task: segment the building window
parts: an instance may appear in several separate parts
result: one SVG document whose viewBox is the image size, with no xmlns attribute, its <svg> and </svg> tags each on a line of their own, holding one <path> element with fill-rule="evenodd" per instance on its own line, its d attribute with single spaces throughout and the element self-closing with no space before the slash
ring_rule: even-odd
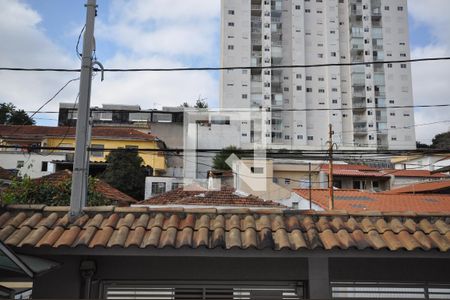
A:
<svg viewBox="0 0 450 300">
<path fill-rule="evenodd" d="M 172 187 L 171 185 L 172 190 L 173 190 L 183 187 L 183 183 L 172 183 Z"/>
<path fill-rule="evenodd" d="M 286 185 L 290 185 L 291 183 L 291 179 L 287 178 L 285 178 L 285 183 Z"/>
<path fill-rule="evenodd" d="M 228 26 L 233 27 L 234 27 L 234 22 L 230 22 L 229 21 Z"/>
<path fill-rule="evenodd" d="M 294 209 L 298 209 L 299 207 L 299 203 L 297 202 L 292 202 L 292 208 Z"/>
<path fill-rule="evenodd" d="M 42 162 L 41 167 L 41 171 L 43 172 L 47 172 L 48 170 L 48 162 Z"/>
<path fill-rule="evenodd" d="M 230 15 L 234 15 L 235 13 L 235 11 L 233 10 L 228 10 L 228 14 Z"/>
<path fill-rule="evenodd" d="M 254 174 L 263 174 L 264 172 L 264 168 L 262 167 L 251 167 L 251 172 Z"/>
<path fill-rule="evenodd" d="M 165 193 L 166 189 L 166 183 L 162 182 L 153 182 L 152 185 L 152 195 L 158 195 L 164 193 Z"/>
<path fill-rule="evenodd" d="M 104 157 L 104 145 L 100 144 L 92 144 L 91 149 L 91 156 L 94 157 Z"/>
<path fill-rule="evenodd" d="M 24 161 L 20 160 L 21 161 L 17 161 L 16 167 L 17 169 L 25 167 L 24 166 Z"/>
</svg>

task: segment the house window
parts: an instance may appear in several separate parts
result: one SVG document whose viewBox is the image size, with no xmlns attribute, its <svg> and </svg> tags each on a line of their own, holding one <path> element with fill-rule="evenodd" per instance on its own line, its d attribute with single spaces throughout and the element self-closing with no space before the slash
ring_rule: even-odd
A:
<svg viewBox="0 0 450 300">
<path fill-rule="evenodd" d="M 172 187 L 171 185 L 172 190 L 173 190 L 183 187 L 183 183 L 172 183 Z"/>
<path fill-rule="evenodd" d="M 48 170 L 48 162 L 42 162 L 41 167 L 41 171 L 43 172 L 47 172 Z"/>
<path fill-rule="evenodd" d="M 104 157 L 104 145 L 100 144 L 92 144 L 91 149 L 91 156 L 93 157 L 97 157 L 101 158 Z"/>
<path fill-rule="evenodd" d="M 24 161 L 20 160 L 21 161 L 17 161 L 16 168 L 18 169 L 24 167 Z"/>
<path fill-rule="evenodd" d="M 291 179 L 287 178 L 285 180 L 285 184 L 288 185 L 292 184 L 291 183 Z"/>
<path fill-rule="evenodd" d="M 152 185 L 152 195 L 158 195 L 164 193 L 165 193 L 166 189 L 166 183 L 162 182 L 153 182 Z"/>
<path fill-rule="evenodd" d="M 251 167 L 251 172 L 254 174 L 263 174 L 264 172 L 264 168 L 262 167 Z"/>
<path fill-rule="evenodd" d="M 294 209 L 298 209 L 299 207 L 299 203 L 297 202 L 293 202 L 292 205 L 293 210 Z"/>
</svg>

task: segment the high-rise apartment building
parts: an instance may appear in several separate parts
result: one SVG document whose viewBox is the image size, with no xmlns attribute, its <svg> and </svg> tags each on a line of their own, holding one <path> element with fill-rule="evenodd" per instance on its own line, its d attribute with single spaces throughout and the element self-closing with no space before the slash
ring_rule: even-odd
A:
<svg viewBox="0 0 450 300">
<path fill-rule="evenodd" d="M 333 124 L 335 142 L 342 148 L 362 147 L 366 148 L 415 149 L 414 113 L 412 108 L 397 108 L 413 105 L 411 67 L 408 63 L 366 64 L 350 66 L 338 66 L 302 68 L 279 68 L 256 70 L 231 70 L 222 72 L 220 101 L 222 108 L 260 109 L 266 113 L 262 120 L 244 121 L 242 128 L 243 136 L 251 140 L 260 133 L 269 140 L 270 144 L 286 148 L 324 148 L 328 137 L 328 125 Z M 407 0 L 222 0 L 222 49 L 221 62 L 223 67 L 244 66 L 310 65 L 325 64 L 356 63 L 404 60 L 410 59 Z"/>
</svg>

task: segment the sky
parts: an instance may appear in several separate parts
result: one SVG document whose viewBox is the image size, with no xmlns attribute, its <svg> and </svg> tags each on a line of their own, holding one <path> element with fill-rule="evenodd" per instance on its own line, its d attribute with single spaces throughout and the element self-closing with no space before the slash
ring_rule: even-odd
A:
<svg viewBox="0 0 450 300">
<path fill-rule="evenodd" d="M 98 0 L 98 14 L 95 31 L 97 59 L 107 68 L 220 66 L 220 0 Z M 85 21 L 85 0 L 0 0 L 0 67 L 50 67 L 79 68 L 80 62 L 76 53 L 77 39 Z M 92 89 L 92 105 L 111 104 L 138 104 L 144 109 L 176 106 L 184 102 L 194 103 L 197 98 L 207 98 L 211 107 L 218 107 L 219 87 L 219 72 L 196 72 L 185 73 L 108 73 L 102 83 L 99 76 L 95 77 Z M 408 0 L 410 25 L 411 50 L 412 58 L 450 56 L 450 0 Z M 77 77 L 76 74 L 50 73 L 25 73 L 0 71 L 0 102 L 12 102 L 18 107 L 30 111 L 34 111 L 69 80 Z M 450 103 L 450 61 L 412 64 L 414 98 L 415 104 L 441 104 Z M 439 122 L 450 120 L 450 108 L 416 110 L 415 118 L 418 125 L 436 122 L 440 124 L 416 126 L 417 140 L 429 144 L 434 135 L 449 130 L 450 123 Z M 43 110 L 57 112 L 59 102 L 75 102 L 79 83 L 74 82 Z M 57 114 L 41 114 L 36 117 L 39 124 L 56 125 Z"/>
</svg>

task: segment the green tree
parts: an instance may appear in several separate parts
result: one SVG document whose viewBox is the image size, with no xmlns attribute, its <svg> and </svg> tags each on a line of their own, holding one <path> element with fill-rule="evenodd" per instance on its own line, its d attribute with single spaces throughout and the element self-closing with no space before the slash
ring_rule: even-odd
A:
<svg viewBox="0 0 450 300">
<path fill-rule="evenodd" d="M 144 200 L 145 188 L 145 179 L 147 175 L 147 172 L 144 166 L 144 161 L 135 150 L 124 151 L 124 149 L 112 150 L 106 158 L 107 166 L 105 171 L 102 175 L 101 178 L 112 186 L 136 199 Z"/>
<path fill-rule="evenodd" d="M 66 206 L 70 205 L 71 185 L 71 178 L 69 178 L 60 182 L 40 182 L 38 184 L 29 178 L 22 179 L 18 179 L 13 181 L 10 187 L 3 192 L 0 197 L 3 204 L 43 204 L 51 206 Z M 111 201 L 95 190 L 95 179 L 90 177 L 88 185 L 88 205 L 93 206 L 111 205 Z"/>
<path fill-rule="evenodd" d="M 217 153 L 213 159 L 213 168 L 216 170 L 231 170 L 231 168 L 226 162 L 227 159 L 233 154 L 240 158 L 241 157 L 239 153 L 240 149 L 234 146 L 230 146 L 223 149 L 218 153 Z"/>
<path fill-rule="evenodd" d="M 425 149 L 430 148 L 430 145 L 423 143 L 419 141 L 417 141 L 416 144 L 417 149 Z"/>
<path fill-rule="evenodd" d="M 450 131 L 448 132 L 442 133 L 437 135 L 433 138 L 431 148 L 440 149 L 446 149 L 444 150 L 450 149 Z"/>
<path fill-rule="evenodd" d="M 196 100 L 196 105 L 195 103 L 194 108 L 205 109 L 209 108 L 208 107 L 208 104 L 205 99 L 200 99 L 200 98 Z"/>
<path fill-rule="evenodd" d="M 18 109 L 11 103 L 0 103 L 0 124 L 9 125 L 33 125 L 36 123 L 35 122 L 24 110 Z"/>
</svg>

